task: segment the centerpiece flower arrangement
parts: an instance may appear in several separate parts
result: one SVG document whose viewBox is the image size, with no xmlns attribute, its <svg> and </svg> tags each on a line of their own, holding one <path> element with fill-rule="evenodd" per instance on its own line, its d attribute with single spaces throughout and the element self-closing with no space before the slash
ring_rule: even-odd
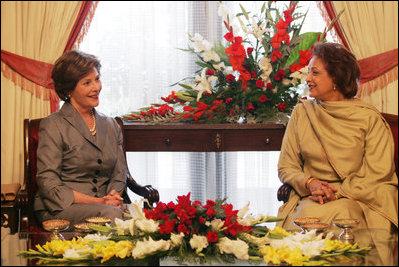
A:
<svg viewBox="0 0 399 267">
<path fill-rule="evenodd" d="M 313 231 L 303 234 L 292 234 L 279 227 L 271 229 L 261 224 L 280 220 L 282 218 L 259 215 L 255 217 L 251 214 L 247 214 L 249 210 L 249 203 L 240 210 L 234 210 L 233 206 L 222 200 L 208 200 L 204 205 L 197 201 L 191 201 L 190 193 L 185 196 L 177 196 L 177 203 L 171 202 L 167 204 L 158 201 L 156 206 L 149 209 L 142 209 L 143 201 L 136 201 L 128 207 L 131 218 L 126 220 L 116 219 L 114 225 L 91 225 L 90 228 L 98 232 L 69 240 L 54 239 L 42 246 L 36 245 L 37 250 L 20 251 L 19 255 L 39 259 L 39 263 L 71 263 L 97 261 L 108 264 L 125 264 L 132 260 L 132 264 L 144 260 L 168 256 L 176 258 L 178 262 L 205 263 L 210 261 L 233 262 L 237 259 L 257 262 L 264 261 L 275 264 L 284 263 L 299 265 L 307 264 L 316 265 L 329 264 L 335 256 L 364 255 L 371 248 L 358 248 L 357 244 L 351 245 L 332 240 L 330 233 L 324 239 Z"/>
<path fill-rule="evenodd" d="M 161 104 L 153 104 L 138 111 L 122 116 L 125 120 L 149 122 L 149 123 L 168 122 L 233 123 L 239 122 L 256 123 L 275 121 L 286 122 L 290 113 L 300 97 L 297 88 L 298 84 L 303 84 L 308 71 L 307 66 L 311 58 L 311 49 L 316 42 L 325 40 L 326 33 L 330 30 L 335 21 L 323 32 L 310 32 L 299 34 L 306 15 L 296 12 L 298 1 L 291 1 L 289 6 L 281 13 L 274 5 L 272 0 L 263 4 L 259 14 L 248 12 L 240 5 L 242 12 L 232 16 L 224 4 L 219 4 L 219 13 L 228 32 L 224 36 L 225 45 L 221 42 L 213 46 L 198 33 L 193 36 L 189 35 L 191 43 L 188 49 L 181 49 L 197 55 L 198 59 L 196 63 L 200 68 L 197 72 L 195 77 L 187 78 L 188 83 L 179 82 L 173 85 L 179 85 L 183 89 L 179 91 L 174 91 L 166 97 L 160 97 L 165 102 Z"/>
</svg>

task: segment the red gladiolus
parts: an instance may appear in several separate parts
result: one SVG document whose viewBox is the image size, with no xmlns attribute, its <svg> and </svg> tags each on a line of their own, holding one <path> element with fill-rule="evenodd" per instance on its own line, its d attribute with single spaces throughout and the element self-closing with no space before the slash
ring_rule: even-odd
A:
<svg viewBox="0 0 399 267">
<path fill-rule="evenodd" d="M 268 98 L 267 97 L 266 95 L 262 95 L 259 99 L 260 102 L 262 103 L 266 102 Z"/>
<path fill-rule="evenodd" d="M 198 105 L 196 110 L 200 111 L 205 110 L 209 107 L 208 105 L 202 102 L 198 101 L 197 103 Z"/>
<path fill-rule="evenodd" d="M 271 57 L 271 61 L 274 62 L 278 59 L 282 57 L 283 56 L 281 52 L 277 49 L 278 50 L 273 50 Z"/>
<path fill-rule="evenodd" d="M 256 81 L 256 85 L 259 89 L 260 88 L 264 87 L 265 84 L 264 83 L 262 80 L 258 80 Z"/>
<path fill-rule="evenodd" d="M 195 110 L 195 109 L 189 106 L 184 106 L 183 109 L 185 111 L 187 111 L 191 112 Z"/>
<path fill-rule="evenodd" d="M 225 98 L 225 103 L 228 104 L 232 102 L 232 98 L 227 98 L 226 100 Z"/>
<path fill-rule="evenodd" d="M 209 243 L 214 243 L 218 241 L 218 236 L 216 232 L 212 231 L 208 232 L 207 236 L 206 236 Z"/>
</svg>

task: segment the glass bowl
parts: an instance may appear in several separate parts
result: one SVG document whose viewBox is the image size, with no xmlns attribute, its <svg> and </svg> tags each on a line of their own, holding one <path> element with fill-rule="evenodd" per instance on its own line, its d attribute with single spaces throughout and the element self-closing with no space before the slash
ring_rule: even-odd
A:
<svg viewBox="0 0 399 267">
<path fill-rule="evenodd" d="M 42 225 L 44 229 L 48 231 L 53 233 L 51 239 L 64 239 L 62 235 L 58 232 L 68 229 L 70 222 L 67 220 L 60 220 L 54 219 L 56 220 L 48 220 L 43 222 Z"/>
</svg>

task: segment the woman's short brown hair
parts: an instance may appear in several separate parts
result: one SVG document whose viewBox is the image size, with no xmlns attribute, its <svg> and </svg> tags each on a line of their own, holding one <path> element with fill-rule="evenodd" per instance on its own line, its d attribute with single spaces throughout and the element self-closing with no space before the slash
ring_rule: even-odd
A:
<svg viewBox="0 0 399 267">
<path fill-rule="evenodd" d="M 87 54 L 83 52 L 75 50 L 71 50 L 63 54 L 55 63 L 52 71 L 51 76 L 54 82 L 54 86 L 57 94 L 63 101 L 70 101 L 69 94 L 76 88 L 77 82 L 93 70 L 93 67 L 97 69 L 98 73 L 100 73 L 101 64 L 97 58 L 93 55 Z"/>
<path fill-rule="evenodd" d="M 332 78 L 334 83 L 339 91 L 343 94 L 345 98 L 352 98 L 357 95 L 358 87 L 358 83 L 360 76 L 360 68 L 357 61 L 355 56 L 348 50 L 343 46 L 337 43 L 317 43 L 313 49 L 313 56 L 320 58 L 323 62 L 328 73 Z"/>
</svg>

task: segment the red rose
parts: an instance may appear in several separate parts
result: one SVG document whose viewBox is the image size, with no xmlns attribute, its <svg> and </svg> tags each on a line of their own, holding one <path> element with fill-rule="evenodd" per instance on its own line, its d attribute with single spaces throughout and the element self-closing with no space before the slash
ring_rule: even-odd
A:
<svg viewBox="0 0 399 267">
<path fill-rule="evenodd" d="M 232 98 L 227 98 L 226 100 L 225 98 L 225 103 L 228 104 L 232 102 Z"/>
<path fill-rule="evenodd" d="M 175 224 L 177 220 L 175 219 L 171 220 L 173 221 L 165 221 L 165 223 L 164 224 L 160 224 L 159 227 L 159 233 L 162 234 L 169 234 L 174 231 Z"/>
<path fill-rule="evenodd" d="M 215 216 L 216 212 L 213 208 L 209 208 L 206 212 L 206 214 L 210 219 L 214 214 Z"/>
<path fill-rule="evenodd" d="M 270 83 L 267 83 L 266 87 L 268 88 L 266 89 L 272 89 L 272 83 L 268 82 Z"/>
<path fill-rule="evenodd" d="M 215 73 L 215 71 L 211 69 L 208 69 L 206 73 L 208 75 L 214 75 Z"/>
<path fill-rule="evenodd" d="M 257 78 L 257 72 L 255 71 L 251 71 L 251 78 L 255 78 L 253 79 Z"/>
<path fill-rule="evenodd" d="M 234 109 L 230 110 L 229 115 L 233 115 L 234 114 L 234 110 L 232 110 Z"/>
<path fill-rule="evenodd" d="M 252 47 L 248 47 L 250 48 L 247 48 L 247 54 L 250 55 L 253 51 L 254 49 Z"/>
<path fill-rule="evenodd" d="M 255 108 L 254 107 L 252 104 L 249 104 L 246 108 L 247 111 L 249 112 L 253 112 Z"/>
<path fill-rule="evenodd" d="M 264 87 L 265 84 L 264 83 L 262 80 L 258 80 L 256 81 L 256 85 L 259 89 L 260 88 Z"/>
<path fill-rule="evenodd" d="M 182 224 L 179 224 L 177 230 L 178 228 L 178 233 L 182 233 L 181 232 L 188 235 L 189 233 L 188 229 L 187 229 L 186 225 Z"/>
<path fill-rule="evenodd" d="M 228 82 L 232 82 L 235 81 L 235 76 L 231 74 L 228 74 L 226 77 L 226 81 Z"/>
<path fill-rule="evenodd" d="M 208 232 L 207 236 L 206 236 L 209 243 L 213 243 L 218 241 L 218 236 L 216 232 L 212 231 Z"/>
<path fill-rule="evenodd" d="M 279 103 L 277 106 L 280 111 L 284 112 L 286 108 L 286 104 L 284 103 Z"/>
<path fill-rule="evenodd" d="M 266 102 L 268 98 L 267 97 L 266 95 L 262 95 L 259 99 L 260 102 L 262 103 Z"/>
<path fill-rule="evenodd" d="M 200 224 L 204 224 L 206 220 L 204 219 L 206 218 L 201 217 L 200 216 L 198 220 Z"/>
</svg>

